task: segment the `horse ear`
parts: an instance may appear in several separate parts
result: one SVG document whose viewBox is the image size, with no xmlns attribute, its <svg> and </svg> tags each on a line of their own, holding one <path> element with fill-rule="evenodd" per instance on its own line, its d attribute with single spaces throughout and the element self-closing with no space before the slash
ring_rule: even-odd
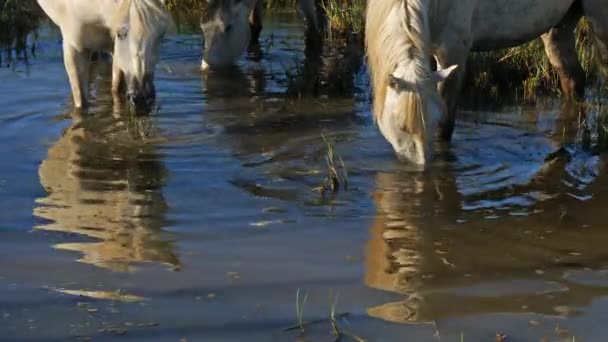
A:
<svg viewBox="0 0 608 342">
<path fill-rule="evenodd" d="M 447 68 L 441 68 L 440 64 L 437 64 L 438 70 L 432 74 L 432 77 L 433 81 L 437 82 L 441 82 L 446 80 L 458 67 L 458 65 L 453 65 Z"/>
</svg>

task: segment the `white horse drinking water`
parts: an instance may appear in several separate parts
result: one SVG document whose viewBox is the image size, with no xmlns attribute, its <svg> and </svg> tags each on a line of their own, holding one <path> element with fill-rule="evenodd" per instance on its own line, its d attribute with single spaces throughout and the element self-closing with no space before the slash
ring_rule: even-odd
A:
<svg viewBox="0 0 608 342">
<path fill-rule="evenodd" d="M 398 156 L 423 166 L 427 165 L 432 156 L 432 146 L 436 135 L 445 140 L 450 140 L 454 129 L 457 100 L 462 84 L 466 61 L 470 52 L 474 50 L 493 50 L 515 46 L 541 36 L 550 62 L 559 74 L 563 94 L 567 96 L 583 96 L 585 77 L 576 54 L 574 30 L 580 18 L 585 15 L 590 23 L 600 66 L 605 74 L 608 69 L 608 0 L 372 0 L 368 1 L 366 18 L 366 46 L 373 87 L 374 115 L 382 133 L 391 144 Z M 431 70 L 433 55 L 437 59 L 438 71 Z"/>
<path fill-rule="evenodd" d="M 250 44 L 257 45 L 262 27 L 263 12 L 265 4 L 265 0 L 205 0 L 201 23 L 201 28 L 203 32 L 205 42 L 204 53 L 201 69 L 206 70 L 210 68 L 223 68 L 232 66 L 245 51 Z M 307 24 L 307 30 L 306 34 L 308 43 L 319 41 L 325 27 L 322 12 L 322 0 L 299 0 L 300 10 Z"/>
<path fill-rule="evenodd" d="M 155 90 L 153 81 L 155 68 L 158 61 L 161 40 L 170 24 L 170 17 L 164 2 L 160 0 L 38 0 L 38 3 L 55 24 L 59 26 L 63 39 L 64 62 L 72 90 L 75 107 L 80 108 L 86 105 L 89 76 L 90 52 L 107 51 L 113 53 L 112 91 L 114 95 L 118 95 L 120 91 L 125 90 L 130 101 L 137 108 L 148 108 L 155 98 Z"/>
</svg>

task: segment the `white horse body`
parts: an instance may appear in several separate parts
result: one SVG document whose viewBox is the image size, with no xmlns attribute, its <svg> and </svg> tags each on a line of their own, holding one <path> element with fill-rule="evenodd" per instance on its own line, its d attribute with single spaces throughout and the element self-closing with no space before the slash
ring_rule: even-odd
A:
<svg viewBox="0 0 608 342">
<path fill-rule="evenodd" d="M 112 41 L 110 32 L 111 22 L 113 18 L 113 13 L 117 12 L 118 4 L 116 0 L 99 0 L 95 1 L 85 0 L 37 0 L 41 7 L 54 23 L 60 27 L 64 41 L 77 50 L 81 51 L 86 49 L 98 51 L 112 51 Z"/>
<path fill-rule="evenodd" d="M 443 31 L 444 36 L 439 36 L 439 40 L 448 40 L 447 31 L 451 27 L 470 28 L 471 32 L 472 45 L 474 50 L 493 50 L 507 48 L 519 45 L 538 37 L 559 23 L 572 4 L 573 0 L 552 0 L 551 6 L 547 6 L 546 1 L 531 1 L 527 0 L 505 1 L 492 1 L 466 0 L 458 2 L 465 7 L 470 6 L 476 9 L 472 11 L 458 10 L 454 3 L 443 2 L 440 6 L 450 10 L 456 10 L 457 17 L 450 21 Z M 434 15 L 430 14 L 431 27 L 434 27 L 433 22 Z"/>
<path fill-rule="evenodd" d="M 151 101 L 154 97 L 153 74 L 158 58 L 158 49 L 162 38 L 170 23 L 170 17 L 162 0 L 37 0 L 42 9 L 61 30 L 63 41 L 64 62 L 69 78 L 76 108 L 86 106 L 88 82 L 88 72 L 90 61 L 90 53 L 94 51 L 106 51 L 113 53 L 113 91 L 116 95 L 124 83 L 127 87 L 128 95 L 134 104 Z"/>
<path fill-rule="evenodd" d="M 591 24 L 600 63 L 605 70 L 608 66 L 608 0 L 464 0 L 460 1 L 442 0 L 368 0 L 366 21 L 366 44 L 374 91 L 374 115 L 382 132 L 399 156 L 424 166 L 430 161 L 433 140 L 437 134 L 445 140 L 450 140 L 454 126 L 456 106 L 469 53 L 475 50 L 493 50 L 516 46 L 541 36 L 543 40 L 548 58 L 560 76 L 562 91 L 566 97 L 583 97 L 585 76 L 576 56 L 574 30 L 581 16 L 585 15 Z M 431 60 L 434 56 L 438 63 L 438 73 L 431 71 Z M 437 94 L 441 95 L 445 101 L 445 105 L 438 101 Z"/>
</svg>

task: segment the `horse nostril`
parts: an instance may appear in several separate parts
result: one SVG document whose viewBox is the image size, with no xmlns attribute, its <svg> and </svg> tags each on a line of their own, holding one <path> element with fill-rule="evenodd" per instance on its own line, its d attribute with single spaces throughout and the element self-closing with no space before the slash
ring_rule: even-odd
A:
<svg viewBox="0 0 608 342">
<path fill-rule="evenodd" d="M 226 33 L 230 33 L 232 29 L 232 25 L 226 25 L 224 31 Z"/>
</svg>

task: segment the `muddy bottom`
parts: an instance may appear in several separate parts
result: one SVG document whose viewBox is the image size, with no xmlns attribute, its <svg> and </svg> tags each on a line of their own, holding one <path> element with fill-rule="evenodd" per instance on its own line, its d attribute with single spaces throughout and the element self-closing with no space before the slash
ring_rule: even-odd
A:
<svg viewBox="0 0 608 342">
<path fill-rule="evenodd" d="M 291 15 L 273 17 L 265 28 L 261 51 L 242 59 L 237 69 L 203 76 L 199 71 L 201 53 L 199 33 L 172 35 L 166 39 L 157 76 L 158 108 L 151 116 L 135 117 L 113 104 L 109 93 L 110 66 L 102 60 L 94 67 L 93 106 L 87 113 L 73 112 L 57 34 L 47 27 L 41 30 L 37 57 L 0 71 L 0 341 L 305 341 L 333 341 L 338 330 L 346 341 L 494 341 L 506 336 L 506 341 L 602 341 L 608 332 L 605 322 L 608 314 L 608 233 L 605 216 L 608 193 L 608 159 L 582 150 L 577 142 L 578 112 L 549 99 L 534 106 L 512 105 L 498 111 L 462 110 L 452 145 L 438 147 L 439 157 L 427 173 L 398 161 L 371 119 L 367 76 L 359 58 L 345 67 L 339 56 L 303 59 L 302 24 Z M 337 168 L 348 176 L 337 193 L 315 191 L 327 176 L 328 142 L 332 147 Z M 340 80 L 340 97 L 323 77 L 311 85 L 305 78 L 310 70 L 322 73 L 326 80 Z M 343 55 L 358 56 L 347 48 Z M 546 157 L 563 146 L 561 153 Z"/>
</svg>

